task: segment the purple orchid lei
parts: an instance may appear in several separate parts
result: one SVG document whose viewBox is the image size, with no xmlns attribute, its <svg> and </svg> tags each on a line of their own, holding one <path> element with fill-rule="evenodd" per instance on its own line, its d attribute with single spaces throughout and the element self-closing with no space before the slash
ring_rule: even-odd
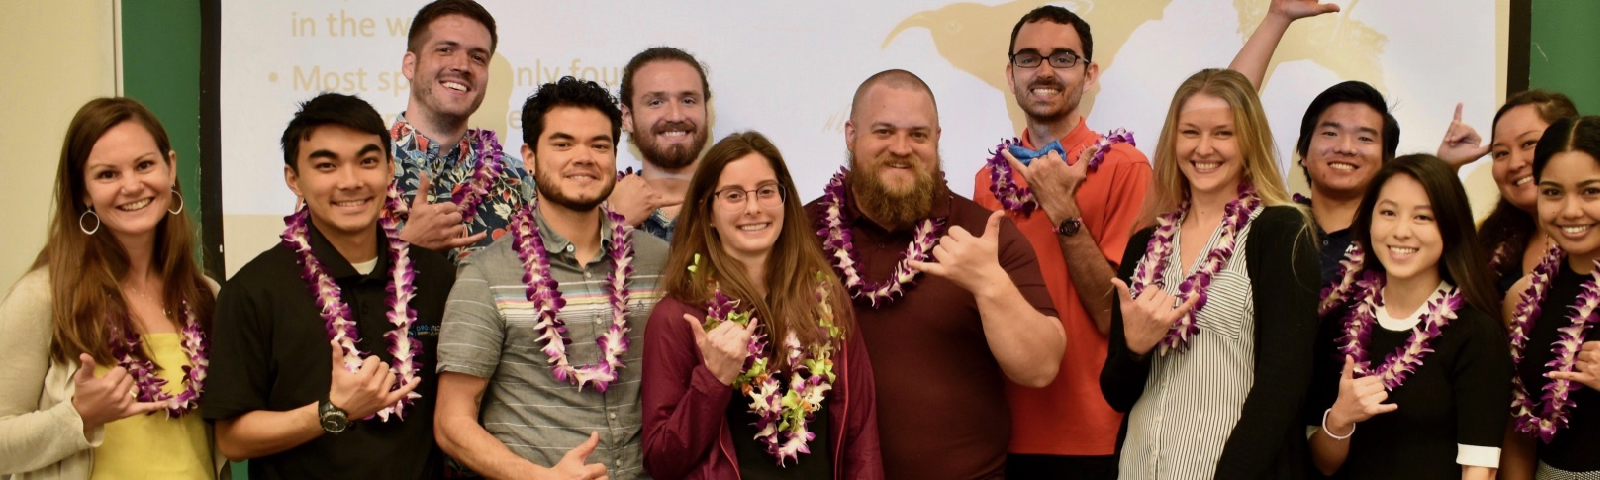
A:
<svg viewBox="0 0 1600 480">
<path fill-rule="evenodd" d="M 797 460 L 800 453 L 811 453 L 809 443 L 817 434 L 807 429 L 821 405 L 835 378 L 831 357 L 834 339 L 838 338 L 840 330 L 832 323 L 833 315 L 825 286 L 820 282 L 817 291 L 819 310 L 818 324 L 828 340 L 808 349 L 804 348 L 795 333 L 789 332 L 784 341 L 787 364 L 790 369 L 786 385 L 773 370 L 766 351 L 765 334 L 754 334 L 749 341 L 745 367 L 733 384 L 750 401 L 749 410 L 759 418 L 753 425 L 757 430 L 754 438 L 764 446 L 767 453 L 775 457 L 778 465 L 782 468 L 788 460 Z M 726 321 L 747 325 L 751 318 L 750 312 L 738 312 L 738 303 L 714 287 L 712 298 L 706 303 L 707 311 L 704 327 L 707 332 Z"/>
<path fill-rule="evenodd" d="M 1364 270 L 1364 252 L 1358 242 L 1351 242 L 1346 249 L 1344 258 L 1340 261 L 1336 273 L 1339 283 L 1331 284 L 1322 289 L 1321 296 L 1318 306 L 1318 316 L 1325 316 L 1341 305 L 1355 293 L 1359 291 L 1358 281 Z"/>
<path fill-rule="evenodd" d="M 1196 302 L 1189 313 L 1178 318 L 1170 331 L 1159 343 L 1160 354 L 1164 355 L 1171 349 L 1180 353 L 1187 350 L 1190 337 L 1200 332 L 1195 316 L 1207 303 L 1207 290 L 1212 276 L 1222 268 L 1234 254 L 1237 233 L 1247 225 L 1251 215 L 1260 205 L 1260 200 L 1253 186 L 1248 183 L 1240 183 L 1238 191 L 1240 196 L 1225 206 L 1221 225 L 1222 233 L 1217 245 L 1202 258 L 1196 271 L 1180 284 L 1177 298 L 1181 302 L 1198 294 Z M 1159 216 L 1157 228 L 1147 244 L 1146 252 L 1137 266 L 1130 289 L 1130 294 L 1136 297 L 1148 286 L 1155 286 L 1161 283 L 1161 275 L 1173 253 L 1173 239 L 1183 218 L 1189 212 L 1190 204 L 1186 199 L 1176 211 Z"/>
<path fill-rule="evenodd" d="M 460 211 L 464 222 L 470 221 L 477 212 L 477 207 L 490 195 L 489 188 L 493 181 L 500 176 L 503 168 L 502 164 L 504 155 L 502 146 L 493 130 L 485 129 L 469 131 L 469 136 L 472 140 L 473 150 L 479 153 L 472 177 L 466 182 L 458 186 L 451 196 L 451 201 L 460 207 Z"/>
<path fill-rule="evenodd" d="M 1542 388 L 1543 394 L 1538 402 L 1533 400 L 1520 376 L 1512 376 L 1513 389 L 1512 412 L 1518 432 L 1535 433 L 1545 443 L 1551 442 L 1558 430 L 1568 426 L 1568 411 L 1574 406 L 1570 394 L 1583 386 L 1567 380 L 1552 379 Z M 1520 300 L 1515 309 L 1509 330 L 1513 365 L 1520 365 L 1524 358 L 1530 332 L 1542 314 L 1540 306 L 1565 255 L 1558 245 L 1552 241 L 1549 250 L 1532 272 L 1529 286 L 1519 294 Z M 1599 322 L 1595 311 L 1600 301 L 1600 261 L 1598 259 L 1590 278 L 1584 282 L 1568 317 L 1570 325 L 1560 328 L 1558 338 L 1553 344 L 1555 357 L 1545 365 L 1555 372 L 1571 372 L 1587 330 Z"/>
<path fill-rule="evenodd" d="M 986 163 L 990 168 L 990 190 L 1006 210 L 1027 217 L 1038 208 L 1038 204 L 1029 188 L 1021 186 L 1013 182 L 1012 169 L 1002 152 L 1011 146 L 1020 144 L 1020 139 L 1012 138 L 1001 142 L 995 147 Z M 1113 144 L 1125 143 L 1131 146 L 1136 144 L 1132 133 L 1124 129 L 1118 128 L 1103 136 L 1090 147 L 1096 149 L 1087 166 L 1088 171 L 1092 172 L 1096 171 Z"/>
<path fill-rule="evenodd" d="M 824 251 L 830 258 L 853 299 L 866 299 L 873 308 L 892 302 L 896 297 L 901 296 L 919 273 L 909 265 L 910 260 L 925 261 L 931 257 L 930 253 L 943 229 L 942 222 L 926 218 L 915 227 L 913 240 L 907 248 L 901 261 L 896 264 L 893 278 L 880 283 L 865 282 L 855 266 L 860 263 L 852 243 L 850 231 L 843 225 L 844 191 L 846 169 L 842 168 L 827 184 L 821 203 L 825 210 L 817 236 L 822 237 Z"/>
<path fill-rule="evenodd" d="M 602 353 L 602 362 L 580 367 L 572 366 L 566 352 L 566 345 L 571 343 L 564 323 L 557 314 L 565 305 L 558 283 L 550 273 L 548 254 L 537 228 L 533 212 L 538 206 L 536 200 L 512 216 L 510 230 L 514 236 L 512 245 L 525 270 L 526 297 L 535 308 L 537 340 L 543 342 L 542 351 L 549 357 L 553 375 L 557 380 L 574 384 L 581 389 L 592 383 L 597 391 L 605 392 L 611 382 L 616 380 L 623 365 L 622 355 L 629 347 L 627 320 L 629 292 L 624 283 L 633 272 L 633 251 L 630 235 L 632 230 L 620 215 L 603 206 L 601 211 L 612 224 L 613 244 L 609 254 L 615 268 L 607 276 L 605 288 L 613 320 L 607 331 L 597 336 L 595 341 Z"/>
<path fill-rule="evenodd" d="M 1339 340 L 1339 348 L 1343 354 L 1353 357 L 1355 362 L 1354 372 L 1359 376 L 1379 375 L 1386 390 L 1392 391 L 1402 384 L 1408 375 L 1421 365 L 1424 357 L 1434 351 L 1429 345 L 1455 317 L 1463 302 L 1458 289 L 1452 288 L 1437 299 L 1429 302 L 1421 322 L 1413 327 L 1406 343 L 1387 356 L 1382 364 L 1373 369 L 1370 364 L 1367 346 L 1375 324 L 1377 308 L 1382 308 L 1385 277 L 1377 272 L 1366 272 L 1358 286 L 1364 299 L 1345 319 L 1345 336 Z"/>
<path fill-rule="evenodd" d="M 189 365 L 182 366 L 184 390 L 176 396 L 165 392 L 161 388 L 168 383 L 156 375 L 158 368 L 151 359 L 136 359 L 133 354 L 142 348 L 142 338 L 136 333 L 113 329 L 112 337 L 120 340 L 111 344 L 112 353 L 118 364 L 126 369 L 134 379 L 137 392 L 136 399 L 141 402 L 167 402 L 166 413 L 168 418 L 178 418 L 198 407 L 198 401 L 202 392 L 209 362 L 207 353 L 209 342 L 185 301 L 181 309 L 184 325 L 181 331 L 181 347 L 189 360 Z"/>
<path fill-rule="evenodd" d="M 394 214 L 402 204 L 395 184 L 391 182 L 385 201 L 386 211 L 379 215 L 379 223 L 387 240 L 386 257 L 389 261 L 389 280 L 385 303 L 387 307 L 386 318 L 394 328 L 383 336 L 388 340 L 388 351 L 393 357 L 388 369 L 396 376 L 394 391 L 414 381 L 420 381 L 418 374 L 421 367 L 414 357 L 422 348 L 420 341 L 408 335 L 417 315 L 410 304 L 415 295 L 415 271 L 409 256 L 409 242 L 401 240 Z M 331 341 L 336 342 L 343 352 L 343 367 L 353 373 L 359 369 L 366 354 L 357 347 L 359 333 L 350 308 L 341 298 L 341 290 L 322 263 L 313 254 L 308 235 L 309 209 L 302 207 L 299 211 L 285 218 L 286 229 L 281 238 L 281 244 L 295 251 L 302 270 L 301 275 L 314 297 Z M 412 391 L 404 398 L 374 414 L 386 422 L 391 414 L 403 422 L 406 408 L 422 395 Z"/>
</svg>

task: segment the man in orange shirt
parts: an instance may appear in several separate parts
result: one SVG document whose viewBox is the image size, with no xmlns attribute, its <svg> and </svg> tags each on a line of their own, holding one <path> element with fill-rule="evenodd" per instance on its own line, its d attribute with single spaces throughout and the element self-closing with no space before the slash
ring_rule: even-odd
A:
<svg viewBox="0 0 1600 480">
<path fill-rule="evenodd" d="M 977 173 L 973 199 L 986 208 L 1006 209 L 1035 251 L 1044 280 L 1070 342 L 1054 382 L 1042 388 L 1029 388 L 1007 381 L 1007 392 L 1013 420 L 1007 467 L 1007 478 L 1077 478 L 1112 479 L 1116 478 L 1115 445 L 1122 417 L 1106 404 L 1098 384 L 1106 353 L 1113 292 L 1110 284 L 1141 208 L 1151 172 L 1148 159 L 1130 143 L 1111 142 L 1088 128 L 1079 109 L 1083 94 L 1095 85 L 1100 67 L 1092 62 L 1093 44 L 1088 23 L 1062 7 L 1044 6 L 1025 14 L 1012 31 L 1007 77 L 1017 102 L 1027 116 L 1027 125 L 1018 142 L 1023 150 L 1050 149 L 1035 159 L 1023 154 L 1021 161 L 1000 146 L 995 160 Z"/>
</svg>

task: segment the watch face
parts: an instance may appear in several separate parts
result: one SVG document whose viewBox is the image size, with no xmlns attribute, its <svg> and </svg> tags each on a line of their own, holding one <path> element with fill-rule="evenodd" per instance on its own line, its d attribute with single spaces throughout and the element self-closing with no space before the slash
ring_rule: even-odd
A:
<svg viewBox="0 0 1600 480">
<path fill-rule="evenodd" d="M 326 431 L 333 433 L 338 433 L 343 431 L 347 425 L 344 421 L 343 415 L 331 412 L 322 417 L 322 428 Z"/>
<path fill-rule="evenodd" d="M 1071 219 L 1061 223 L 1057 229 L 1057 233 L 1067 236 L 1074 236 L 1080 229 L 1081 225 L 1081 221 L 1077 219 Z"/>
</svg>

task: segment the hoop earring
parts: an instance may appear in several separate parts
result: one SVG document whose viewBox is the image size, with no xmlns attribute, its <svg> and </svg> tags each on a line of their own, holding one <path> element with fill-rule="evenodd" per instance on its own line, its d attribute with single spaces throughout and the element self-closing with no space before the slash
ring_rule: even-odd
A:
<svg viewBox="0 0 1600 480">
<path fill-rule="evenodd" d="M 176 198 L 178 207 L 176 211 L 168 209 L 169 214 L 176 215 L 182 212 L 184 208 L 184 203 L 183 198 L 180 193 L 176 191 L 175 187 L 169 189 L 175 198 Z"/>
<path fill-rule="evenodd" d="M 87 235 L 93 235 L 101 228 L 101 221 L 97 214 L 91 209 L 81 214 L 78 222 L 81 230 Z M 94 217 L 95 222 L 94 227 L 91 229 L 84 226 L 84 219 L 90 216 Z"/>
</svg>

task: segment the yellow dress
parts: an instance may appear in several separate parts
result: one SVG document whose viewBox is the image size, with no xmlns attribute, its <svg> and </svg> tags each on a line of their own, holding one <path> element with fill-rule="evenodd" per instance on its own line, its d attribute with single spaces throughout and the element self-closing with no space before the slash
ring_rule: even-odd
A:
<svg viewBox="0 0 1600 480">
<path fill-rule="evenodd" d="M 148 415 L 139 415 L 112 422 L 104 426 L 104 442 L 94 450 L 91 479 L 201 479 L 208 480 L 216 478 L 212 466 L 212 447 L 200 411 L 192 411 L 176 419 L 171 419 L 163 411 Z M 182 367 L 190 364 L 181 346 L 181 335 L 176 333 L 144 334 L 142 340 L 147 351 L 160 369 L 158 377 L 168 382 L 161 388 L 170 395 L 183 392 Z M 96 375 L 104 375 L 109 369 L 103 365 L 96 367 Z"/>
</svg>

